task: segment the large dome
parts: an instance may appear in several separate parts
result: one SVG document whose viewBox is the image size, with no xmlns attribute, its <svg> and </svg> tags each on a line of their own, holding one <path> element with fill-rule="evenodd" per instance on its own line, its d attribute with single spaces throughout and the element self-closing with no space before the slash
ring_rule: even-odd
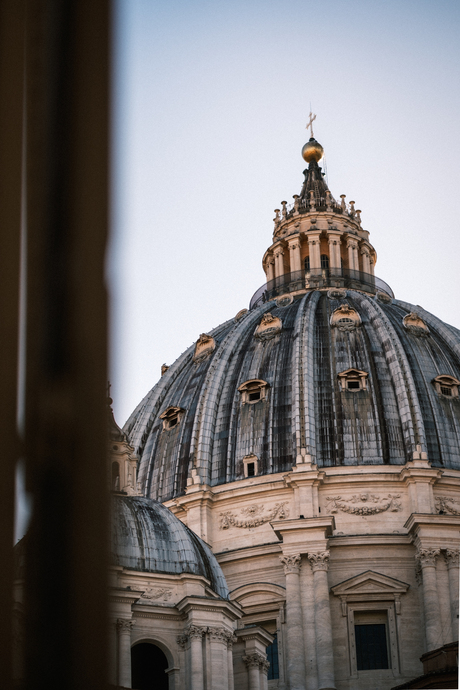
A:
<svg viewBox="0 0 460 690">
<path fill-rule="evenodd" d="M 257 475 L 290 471 L 300 453 L 309 453 L 319 467 L 347 465 L 404 465 L 417 449 L 427 453 L 432 466 L 460 469 L 460 402 L 456 385 L 460 376 L 460 332 L 417 306 L 391 299 L 387 294 L 350 289 L 317 289 L 262 304 L 208 333 L 208 349 L 200 356 L 200 342 L 188 349 L 166 372 L 129 418 L 124 429 L 140 458 L 138 476 L 143 494 L 163 502 L 183 493 L 193 469 L 201 482 L 211 486 L 243 479 L 248 457 L 257 461 Z M 168 413 L 176 417 L 173 424 L 167 425 Z M 256 392 L 251 401 L 248 390 Z"/>
<path fill-rule="evenodd" d="M 112 494 L 111 560 L 113 564 L 137 571 L 173 574 L 189 573 L 203 576 L 209 580 L 213 591 L 223 598 L 228 598 L 228 589 L 221 569 L 209 547 L 165 507 L 157 502 L 143 497 Z"/>
</svg>

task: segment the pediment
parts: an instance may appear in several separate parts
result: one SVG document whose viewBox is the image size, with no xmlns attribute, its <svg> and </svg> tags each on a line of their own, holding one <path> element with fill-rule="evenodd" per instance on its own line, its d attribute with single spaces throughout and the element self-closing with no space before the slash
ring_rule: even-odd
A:
<svg viewBox="0 0 460 690">
<path fill-rule="evenodd" d="M 409 589 L 410 585 L 406 583 L 374 571 L 369 570 L 364 572 L 359 575 L 344 581 L 331 588 L 332 593 L 336 596 L 342 597 L 352 595 L 391 595 L 391 596 L 403 594 Z"/>
</svg>

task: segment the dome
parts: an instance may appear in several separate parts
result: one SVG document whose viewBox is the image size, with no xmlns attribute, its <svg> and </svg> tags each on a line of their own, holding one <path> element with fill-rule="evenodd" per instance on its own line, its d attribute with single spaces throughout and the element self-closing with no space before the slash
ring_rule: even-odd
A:
<svg viewBox="0 0 460 690">
<path fill-rule="evenodd" d="M 111 564 L 138 571 L 174 574 L 188 573 L 205 577 L 210 581 L 212 590 L 223 598 L 228 598 L 228 590 L 223 573 L 215 557 L 207 545 L 165 507 L 157 502 L 144 497 L 112 494 Z"/>
<path fill-rule="evenodd" d="M 184 493 L 188 478 L 195 475 L 200 482 L 213 486 L 243 479 L 248 457 L 257 459 L 257 474 L 265 475 L 290 471 L 299 455 L 307 453 L 318 466 L 403 465 L 417 452 L 425 452 L 432 466 L 460 469 L 460 403 L 457 384 L 460 377 L 460 332 L 419 307 L 391 298 L 387 293 L 335 288 L 310 290 L 300 294 L 291 294 L 260 304 L 208 333 L 206 349 L 198 351 L 199 343 L 188 349 L 168 370 L 128 419 L 124 430 L 140 458 L 138 477 L 143 494 L 162 502 Z M 172 427 L 164 423 L 167 410 L 176 410 Z"/>
</svg>

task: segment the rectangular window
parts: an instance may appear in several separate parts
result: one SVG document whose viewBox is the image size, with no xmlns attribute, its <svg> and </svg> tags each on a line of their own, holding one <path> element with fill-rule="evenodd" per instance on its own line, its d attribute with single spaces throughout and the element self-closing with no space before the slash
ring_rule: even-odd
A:
<svg viewBox="0 0 460 690">
<path fill-rule="evenodd" d="M 247 463 L 247 476 L 250 477 L 255 476 L 255 463 Z"/>
<path fill-rule="evenodd" d="M 355 623 L 354 627 L 355 633 L 356 650 L 357 670 L 388 669 L 389 667 L 387 636 L 387 627 L 386 620 L 387 616 L 385 612 L 355 612 Z"/>
<path fill-rule="evenodd" d="M 249 400 L 251 401 L 255 401 L 260 400 L 261 395 L 260 391 L 256 391 L 256 392 L 249 393 Z"/>
<path fill-rule="evenodd" d="M 359 381 L 348 381 L 347 384 L 347 388 L 351 390 L 356 390 L 360 388 L 360 384 Z"/>
<path fill-rule="evenodd" d="M 268 670 L 268 680 L 278 679 L 279 677 L 278 645 L 277 635 L 275 632 L 273 643 L 266 648 L 267 659 L 270 663 L 270 666 Z"/>
<path fill-rule="evenodd" d="M 444 395 L 448 396 L 452 396 L 452 391 L 450 387 L 441 386 L 441 393 Z"/>
</svg>

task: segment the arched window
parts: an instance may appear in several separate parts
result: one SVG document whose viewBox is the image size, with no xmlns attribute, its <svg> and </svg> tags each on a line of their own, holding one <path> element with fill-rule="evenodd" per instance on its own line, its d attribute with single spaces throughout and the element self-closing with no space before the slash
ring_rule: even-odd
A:
<svg viewBox="0 0 460 690">
<path fill-rule="evenodd" d="M 309 272 L 310 270 L 310 257 L 308 256 L 306 256 L 304 260 L 304 267 L 306 272 Z"/>
<path fill-rule="evenodd" d="M 145 642 L 134 645 L 131 650 L 131 675 L 132 679 L 131 686 L 134 690 L 168 690 L 169 686 L 168 677 L 165 672 L 168 667 L 168 662 L 166 656 L 162 650 L 154 644 Z"/>
</svg>

